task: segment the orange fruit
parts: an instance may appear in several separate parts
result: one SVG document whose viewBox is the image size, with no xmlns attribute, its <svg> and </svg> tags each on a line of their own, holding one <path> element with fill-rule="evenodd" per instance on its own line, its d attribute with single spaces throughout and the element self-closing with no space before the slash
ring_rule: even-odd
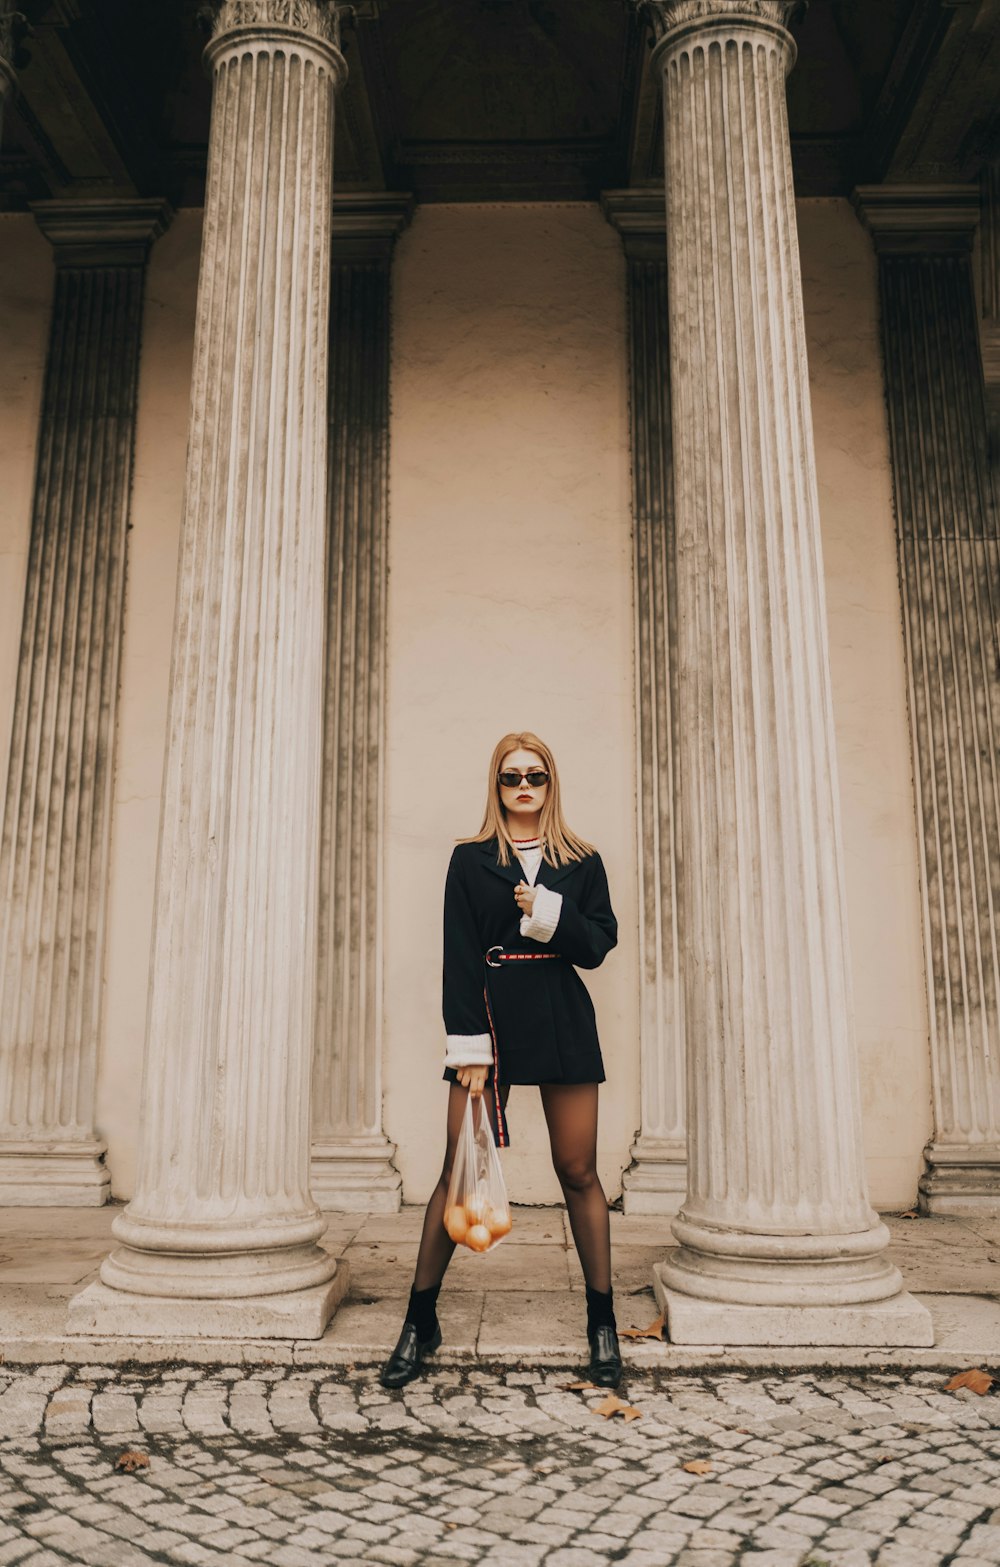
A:
<svg viewBox="0 0 1000 1567">
<path fill-rule="evenodd" d="M 492 1237 L 490 1231 L 485 1224 L 479 1223 L 469 1227 L 465 1239 L 466 1245 L 475 1252 L 485 1252 L 492 1243 Z"/>
<path fill-rule="evenodd" d="M 499 1238 L 508 1234 L 512 1228 L 512 1219 L 509 1209 L 491 1207 L 487 1215 L 486 1223 L 492 1237 Z"/>
<path fill-rule="evenodd" d="M 485 1222 L 489 1205 L 485 1197 L 477 1194 L 467 1196 L 464 1206 L 467 1221 L 470 1226 L 478 1225 Z"/>
<path fill-rule="evenodd" d="M 464 1209 L 460 1204 L 447 1209 L 444 1218 L 444 1225 L 451 1240 L 457 1244 L 465 1240 L 468 1228 L 468 1224 Z"/>
</svg>

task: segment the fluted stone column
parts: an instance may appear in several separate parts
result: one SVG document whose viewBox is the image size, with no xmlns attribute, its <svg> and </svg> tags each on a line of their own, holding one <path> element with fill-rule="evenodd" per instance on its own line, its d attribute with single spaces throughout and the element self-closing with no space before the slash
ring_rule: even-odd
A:
<svg viewBox="0 0 1000 1567">
<path fill-rule="evenodd" d="M 94 1284 L 71 1305 L 71 1327 L 90 1333 L 319 1336 L 345 1282 L 333 1259 L 319 1244 L 325 1222 L 309 1191 L 310 1083 L 314 1044 L 325 602 L 327 373 L 334 96 L 345 69 L 333 10 L 315 0 L 224 0 L 208 45 L 214 88 L 156 898 L 136 1192 L 113 1228 L 118 1244 Z"/>
<path fill-rule="evenodd" d="M 392 1213 L 401 1205 L 401 1179 L 392 1162 L 395 1149 L 382 1130 L 381 1024 L 382 1008 L 381 938 L 384 788 L 383 783 L 388 496 L 390 269 L 395 237 L 411 213 L 409 196 L 379 193 L 344 197 L 335 203 L 330 351 L 330 477 L 324 747 L 316 1045 L 314 1070 L 312 1191 L 325 1209 Z"/>
<path fill-rule="evenodd" d="M 145 265 L 149 243 L 165 228 L 169 212 L 162 201 L 119 200 L 96 202 L 42 202 L 33 208 L 40 227 L 54 249 L 56 274 L 41 414 L 21 644 L 0 848 L 0 1205 L 98 1205 L 105 1201 L 111 1184 L 94 1118 L 111 817 L 114 743 Z"/>
<path fill-rule="evenodd" d="M 1000 1215 L 1000 674 L 997 639 L 1000 628 L 1000 519 L 991 480 L 971 250 L 980 208 L 978 187 L 886 187 L 859 188 L 856 200 L 878 251 L 884 356 L 904 619 L 921 868 L 923 925 L 930 1022 L 934 1132 L 924 1152 L 927 1169 L 920 1181 L 920 1208 L 929 1213 Z"/>
<path fill-rule="evenodd" d="M 795 44 L 783 24 L 793 6 L 775 0 L 681 0 L 652 7 L 658 34 L 655 59 L 663 74 L 676 542 L 681 961 L 688 1050 L 688 1191 L 673 1228 L 680 1246 L 655 1272 L 671 1340 L 692 1343 L 930 1343 L 930 1315 L 906 1294 L 887 1253 L 888 1234 L 867 1201 L 854 1047 L 818 510 L 785 94 Z"/>
<path fill-rule="evenodd" d="M 677 697 L 673 487 L 670 421 L 668 310 L 663 198 L 659 190 L 609 191 L 601 198 L 605 214 L 622 235 L 628 271 L 630 402 L 632 465 L 638 767 L 638 875 L 640 894 L 640 1125 L 622 1181 L 625 1213 L 676 1214 L 686 1187 L 685 1064 L 677 900 L 678 857 L 675 772 Z"/>
</svg>

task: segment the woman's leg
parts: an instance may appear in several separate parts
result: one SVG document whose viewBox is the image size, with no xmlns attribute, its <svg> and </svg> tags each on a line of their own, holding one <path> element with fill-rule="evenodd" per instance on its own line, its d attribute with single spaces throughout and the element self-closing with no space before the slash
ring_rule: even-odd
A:
<svg viewBox="0 0 1000 1567">
<path fill-rule="evenodd" d="M 549 1133 L 553 1164 L 565 1197 L 571 1228 L 587 1286 L 591 1291 L 606 1295 L 611 1289 L 610 1230 L 608 1204 L 596 1170 L 598 1107 L 598 1084 L 543 1084 L 540 1090 Z"/>
<path fill-rule="evenodd" d="M 447 1118 L 447 1139 L 445 1156 L 440 1177 L 430 1197 L 425 1214 L 413 1285 L 416 1291 L 426 1290 L 441 1283 L 455 1248 L 444 1227 L 445 1203 L 468 1094 L 468 1090 L 453 1082 L 449 1091 Z"/>
<path fill-rule="evenodd" d="M 449 1091 L 446 1152 L 442 1172 L 427 1205 L 415 1273 L 402 1332 L 396 1347 L 382 1368 L 379 1381 L 387 1388 L 397 1389 L 405 1385 L 419 1373 L 424 1355 L 434 1352 L 441 1342 L 436 1307 L 439 1289 L 455 1247 L 444 1227 L 445 1203 L 469 1091 L 454 1082 Z M 501 1096 L 506 1104 L 506 1092 L 501 1088 Z M 484 1096 L 490 1111 L 489 1096 Z"/>
<path fill-rule="evenodd" d="M 445 1204 L 469 1091 L 453 1082 L 450 1086 L 447 1116 L 447 1140 L 445 1157 L 441 1174 L 427 1205 L 413 1284 L 414 1291 L 425 1291 L 441 1284 L 455 1248 L 444 1227 Z M 495 1114 L 491 1092 L 482 1097 L 495 1132 Z M 505 1108 L 509 1089 L 501 1085 L 501 1099 Z"/>
<path fill-rule="evenodd" d="M 587 1333 L 591 1348 L 589 1373 L 596 1386 L 618 1387 L 623 1371 L 613 1308 L 610 1257 L 610 1225 L 607 1201 L 596 1170 L 598 1088 L 596 1084 L 566 1085 L 541 1085 L 542 1102 L 548 1126 L 554 1167 L 565 1197 L 570 1223 L 586 1284 Z"/>
</svg>

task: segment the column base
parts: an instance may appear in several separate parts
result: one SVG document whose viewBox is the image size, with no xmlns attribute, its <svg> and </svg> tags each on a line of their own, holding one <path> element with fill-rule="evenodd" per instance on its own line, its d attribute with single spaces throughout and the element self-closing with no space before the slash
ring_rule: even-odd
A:
<svg viewBox="0 0 1000 1567">
<path fill-rule="evenodd" d="M 918 1182 L 920 1212 L 929 1215 L 984 1217 L 1000 1217 L 1000 1145 L 994 1143 L 966 1145 L 936 1144 L 932 1142 L 924 1148 L 924 1157 L 928 1167 Z"/>
<path fill-rule="evenodd" d="M 349 1266 L 340 1261 L 332 1278 L 326 1283 L 298 1291 L 280 1294 L 219 1299 L 173 1298 L 144 1295 L 114 1289 L 96 1280 L 69 1301 L 67 1329 L 70 1334 L 132 1338 L 321 1339 L 329 1320 L 349 1288 Z"/>
<path fill-rule="evenodd" d="M 781 1305 L 755 1306 L 713 1301 L 682 1294 L 666 1285 L 661 1277 L 662 1263 L 654 1266 L 654 1289 L 658 1305 L 666 1316 L 666 1339 L 673 1344 L 752 1346 L 849 1346 L 879 1348 L 933 1347 L 934 1339 L 930 1312 L 907 1291 L 885 1300 L 832 1307 Z"/>
<path fill-rule="evenodd" d="M 50 1206 L 91 1207 L 104 1205 L 109 1199 L 111 1182 L 110 1173 L 104 1163 L 106 1143 L 91 1139 L 75 1141 L 0 1142 L 0 1206 L 46 1207 Z"/>
<path fill-rule="evenodd" d="M 687 1184 L 686 1141 L 639 1136 L 630 1149 L 631 1163 L 623 1175 L 623 1211 L 627 1215 L 675 1216 L 684 1200 Z"/>
<path fill-rule="evenodd" d="M 313 1143 L 310 1176 L 310 1192 L 321 1209 L 328 1211 L 379 1213 L 395 1213 L 401 1208 L 401 1177 L 391 1162 L 396 1147 L 383 1137 L 372 1139 L 359 1137 L 356 1141 L 344 1139 L 318 1141 Z"/>
</svg>

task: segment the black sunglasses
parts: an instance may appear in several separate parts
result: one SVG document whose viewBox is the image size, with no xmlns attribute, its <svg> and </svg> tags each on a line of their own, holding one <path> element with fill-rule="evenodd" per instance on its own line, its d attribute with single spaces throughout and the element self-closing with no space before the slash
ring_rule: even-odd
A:
<svg viewBox="0 0 1000 1567">
<path fill-rule="evenodd" d="M 524 772 L 511 769 L 498 772 L 498 781 L 501 786 L 510 788 L 517 787 L 523 779 L 533 788 L 539 788 L 549 782 L 549 772 L 543 769 L 534 769 Z"/>
</svg>

